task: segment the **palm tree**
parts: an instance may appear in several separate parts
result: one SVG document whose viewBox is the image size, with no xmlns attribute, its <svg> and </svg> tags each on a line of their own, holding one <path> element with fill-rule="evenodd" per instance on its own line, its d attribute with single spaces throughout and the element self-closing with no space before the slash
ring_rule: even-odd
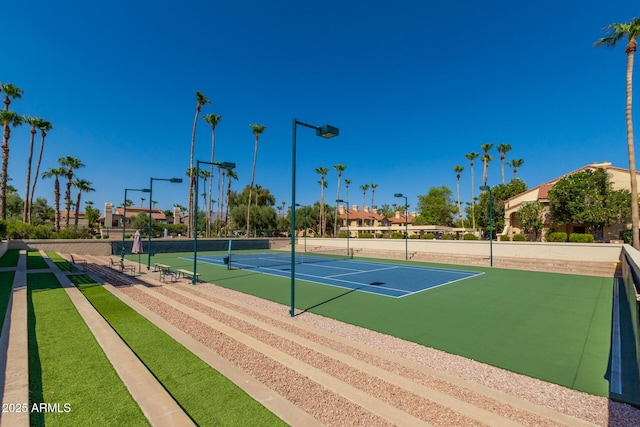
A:
<svg viewBox="0 0 640 427">
<path fill-rule="evenodd" d="M 488 175 L 488 165 L 491 160 L 494 157 L 488 153 L 494 145 L 493 143 L 488 143 L 487 144 L 483 144 L 480 148 L 485 152 L 482 156 L 482 160 L 484 165 L 483 168 L 482 186 L 486 186 L 487 179 Z"/>
<path fill-rule="evenodd" d="M 55 178 L 54 185 L 54 205 L 55 213 L 54 226 L 56 231 L 60 231 L 60 223 L 61 219 L 60 210 L 60 185 L 59 178 L 66 175 L 66 170 L 61 167 L 56 168 L 51 168 L 41 174 L 43 179 L 51 178 Z"/>
<path fill-rule="evenodd" d="M 237 180 L 238 178 L 237 173 L 230 168 L 225 170 L 227 171 L 226 172 L 228 184 L 226 198 L 226 204 L 225 223 L 227 230 L 228 228 L 229 206 L 229 201 L 231 193 L 231 185 L 232 179 Z"/>
<path fill-rule="evenodd" d="M 195 140 L 197 124 L 198 119 L 202 106 L 210 103 L 209 99 L 199 91 L 196 91 L 196 111 L 192 130 L 192 134 L 190 156 L 189 171 L 194 171 L 194 158 Z M 193 214 L 192 216 L 194 201 L 195 181 L 196 177 L 192 174 L 190 176 L 189 199 L 189 234 L 193 229 Z M 188 237 L 193 237 L 190 233 Z"/>
<path fill-rule="evenodd" d="M 326 228 L 325 207 L 324 202 L 324 189 L 326 188 L 325 177 L 328 173 L 330 169 L 322 167 L 316 167 L 315 172 L 321 176 L 321 180 L 319 182 L 321 185 L 321 200 L 320 217 L 320 221 L 321 237 L 324 237 L 324 233 Z"/>
<path fill-rule="evenodd" d="M 250 219 L 251 199 L 255 176 L 255 172 L 259 140 L 259 136 L 266 130 L 266 126 L 262 125 L 255 124 L 251 124 L 250 126 L 255 137 L 254 154 L 250 187 L 249 190 L 249 198 L 247 208 L 247 224 L 246 235 L 248 238 L 250 231 Z"/>
<path fill-rule="evenodd" d="M 38 160 L 34 176 L 34 180 L 33 185 L 31 188 L 31 194 L 29 198 L 28 215 L 28 219 L 30 224 L 31 218 L 31 209 L 34 198 L 35 190 L 39 174 L 39 171 L 41 163 L 46 135 L 47 137 L 47 132 L 54 128 L 49 121 L 43 120 L 39 128 L 41 132 L 41 138 L 42 136 L 40 147 Z"/>
<path fill-rule="evenodd" d="M 345 180 L 345 193 L 346 191 L 345 198 L 346 196 L 345 200 L 347 203 L 348 204 L 349 198 L 348 192 L 349 186 L 352 182 L 352 180 L 346 179 Z M 347 210 L 348 208 L 348 206 L 347 205 Z"/>
<path fill-rule="evenodd" d="M 90 186 L 93 184 L 90 181 L 82 179 L 75 179 L 72 184 L 76 187 L 78 191 L 77 195 L 76 204 L 76 211 L 74 220 L 74 224 L 77 228 L 79 219 L 78 211 L 81 205 L 81 194 L 84 192 L 92 192 L 96 190 Z"/>
<path fill-rule="evenodd" d="M 203 120 L 211 126 L 211 155 L 210 162 L 214 163 L 215 153 L 215 129 L 218 124 L 222 119 L 221 115 L 212 114 L 208 114 L 203 116 Z M 207 236 L 210 236 L 211 232 L 211 208 L 208 204 L 207 227 Z M 213 180 L 209 179 L 208 197 L 211 205 L 212 195 L 212 188 Z M 213 175 L 213 169 L 214 165 L 212 164 L 210 166 L 209 175 L 212 179 Z"/>
<path fill-rule="evenodd" d="M 205 232 L 207 237 L 209 236 L 210 226 L 210 207 L 207 201 L 207 194 L 206 190 L 207 186 L 207 181 L 211 176 L 211 172 L 206 170 L 200 169 L 200 173 L 199 177 L 204 180 L 204 186 L 205 192 L 203 193 L 205 197 L 204 198 L 204 209 L 207 211 Z"/>
<path fill-rule="evenodd" d="M 0 91 L 4 92 L 5 96 L 4 102 L 5 106 L 5 111 L 9 111 L 9 107 L 11 103 L 11 99 L 21 99 L 24 92 L 23 90 L 15 86 L 11 83 L 2 83 L 1 86 Z"/>
<path fill-rule="evenodd" d="M 453 167 L 453 169 L 456 174 L 457 180 L 457 199 L 459 218 L 460 223 L 463 224 L 461 205 L 460 192 L 460 181 L 461 173 L 464 169 L 464 167 L 462 166 L 457 165 Z"/>
<path fill-rule="evenodd" d="M 515 159 L 511 161 L 506 163 L 508 166 L 513 167 L 513 179 L 516 179 L 517 170 L 523 165 L 524 161 L 524 159 Z"/>
<path fill-rule="evenodd" d="M 623 39 L 627 39 L 627 45 L 625 49 L 627 56 L 626 79 L 626 114 L 627 136 L 627 144 L 629 161 L 631 194 L 633 246 L 635 249 L 640 250 L 640 242 L 639 238 L 640 226 L 640 216 L 638 204 L 638 187 L 637 182 L 635 160 L 633 136 L 632 111 L 632 80 L 634 60 L 634 56 L 637 49 L 637 43 L 636 38 L 640 37 L 640 17 L 636 17 L 631 22 L 625 23 L 615 23 L 605 27 L 606 37 L 599 39 L 594 45 L 614 48 L 618 41 Z"/>
<path fill-rule="evenodd" d="M 34 117 L 23 116 L 23 121 L 31 126 L 30 133 L 31 133 L 29 150 L 28 159 L 26 179 L 26 185 L 25 198 L 23 208 L 23 224 L 31 223 L 28 216 L 29 208 L 29 194 L 31 179 L 31 172 L 33 152 L 34 143 L 35 137 L 36 132 L 37 134 L 36 128 L 40 126 L 44 120 L 40 118 Z"/>
<path fill-rule="evenodd" d="M 502 184 L 505 184 L 505 176 L 504 169 L 505 161 L 504 163 L 506 153 L 512 150 L 512 148 L 510 144 L 506 144 L 502 143 L 503 144 L 499 144 L 496 148 L 497 150 L 500 154 L 501 168 Z"/>
<path fill-rule="evenodd" d="M 362 215 L 363 220 L 362 221 L 362 225 L 365 226 L 364 209 L 366 196 L 366 192 L 369 188 L 369 184 L 364 184 L 359 187 L 363 192 L 362 206 L 361 209 L 363 213 Z"/>
<path fill-rule="evenodd" d="M 342 174 L 345 169 L 346 171 L 347 165 L 337 164 L 332 167 L 338 172 L 337 192 L 336 195 L 336 200 L 341 199 L 340 198 L 340 187 Z M 334 215 L 334 236 L 337 236 L 337 226 L 338 214 Z M 336 212 L 338 212 L 338 202 L 336 201 L 335 213 Z"/>
<path fill-rule="evenodd" d="M 15 127 L 22 124 L 22 119 L 16 112 L 4 110 L 5 111 L 0 111 L 0 123 L 2 123 L 4 128 L 2 147 L 2 161 L 0 185 L 0 220 L 6 220 L 6 199 L 7 191 L 8 171 L 9 151 L 10 153 L 9 143 L 11 132 L 11 126 Z"/>
<path fill-rule="evenodd" d="M 71 202 L 71 190 L 72 182 L 74 175 L 74 170 L 81 168 L 85 166 L 81 161 L 81 160 L 70 156 L 66 156 L 58 159 L 59 164 L 66 169 L 66 174 L 67 180 L 65 198 L 65 208 L 66 212 L 65 227 L 69 226 Z"/>
<path fill-rule="evenodd" d="M 375 188 L 377 188 L 378 184 L 376 184 L 372 183 L 371 185 L 370 183 L 370 187 L 372 191 L 372 196 L 371 211 L 373 211 L 374 207 L 374 202 Z"/>
<path fill-rule="evenodd" d="M 471 183 L 472 189 L 471 194 L 472 200 L 471 204 L 472 212 L 472 226 L 474 230 L 476 228 L 475 217 L 475 199 L 474 192 L 475 188 L 474 177 L 474 161 L 479 155 L 478 153 L 472 152 L 464 155 L 470 161 L 471 175 Z"/>
</svg>

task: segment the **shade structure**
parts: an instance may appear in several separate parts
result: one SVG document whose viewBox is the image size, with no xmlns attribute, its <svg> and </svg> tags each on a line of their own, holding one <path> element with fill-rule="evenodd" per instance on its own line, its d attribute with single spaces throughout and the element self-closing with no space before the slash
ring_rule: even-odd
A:
<svg viewBox="0 0 640 427">
<path fill-rule="evenodd" d="M 142 242 L 141 240 L 140 231 L 136 229 L 136 232 L 134 236 L 134 240 L 132 248 L 132 253 L 134 254 L 138 254 L 139 256 L 139 273 L 140 271 L 140 256 L 143 252 Z"/>
</svg>

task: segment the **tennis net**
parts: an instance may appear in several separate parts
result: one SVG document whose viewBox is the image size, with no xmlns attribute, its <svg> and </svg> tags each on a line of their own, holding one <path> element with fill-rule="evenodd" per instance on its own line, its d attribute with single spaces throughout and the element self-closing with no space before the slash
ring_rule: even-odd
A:
<svg viewBox="0 0 640 427">
<path fill-rule="evenodd" d="M 229 269 L 236 268 L 242 269 L 272 267 L 290 265 L 292 260 L 290 252 L 276 252 L 248 253 L 244 254 L 232 252 L 229 256 L 228 265 Z M 334 249 L 325 249 L 306 252 L 295 253 L 295 264 L 301 264 L 327 262 L 349 259 L 353 259 L 353 249 L 339 248 Z"/>
</svg>

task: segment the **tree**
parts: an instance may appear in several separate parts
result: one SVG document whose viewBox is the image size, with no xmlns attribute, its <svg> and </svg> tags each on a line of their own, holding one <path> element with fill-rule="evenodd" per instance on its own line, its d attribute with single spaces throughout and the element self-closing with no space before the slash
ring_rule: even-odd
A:
<svg viewBox="0 0 640 427">
<path fill-rule="evenodd" d="M 462 225 L 463 223 L 462 210 L 461 206 L 460 191 L 460 181 L 461 173 L 464 169 L 464 167 L 462 166 L 457 165 L 453 167 L 453 169 L 456 174 L 457 180 L 457 208 L 459 216 L 459 220 Z"/>
<path fill-rule="evenodd" d="M 15 86 L 11 83 L 2 83 L 0 88 L 0 92 L 4 92 L 5 96 L 4 102 L 5 106 L 5 111 L 9 111 L 9 107 L 12 99 L 22 99 L 23 90 Z"/>
<path fill-rule="evenodd" d="M 95 191 L 95 189 L 91 187 L 92 183 L 90 181 L 82 179 L 77 179 L 72 182 L 74 187 L 78 190 L 76 201 L 76 211 L 74 220 L 74 224 L 77 228 L 78 224 L 79 218 L 78 212 L 80 208 L 81 204 L 81 196 L 83 192 L 87 192 L 86 193 Z"/>
<path fill-rule="evenodd" d="M 208 114 L 203 116 L 203 120 L 211 126 L 211 155 L 210 162 L 214 163 L 215 153 L 215 130 L 218 124 L 222 119 L 221 115 L 212 114 Z M 208 197 L 211 204 L 212 196 L 213 172 L 213 164 L 210 167 L 209 173 L 211 178 L 209 182 Z M 207 236 L 211 236 L 211 209 L 209 204 L 208 210 L 207 221 L 207 231 L 206 229 Z"/>
<path fill-rule="evenodd" d="M 81 160 L 70 156 L 66 156 L 58 159 L 59 164 L 66 169 L 66 174 L 67 180 L 65 198 L 65 208 L 66 212 L 65 227 L 69 226 L 71 202 L 71 192 L 72 182 L 74 175 L 74 170 L 85 167 Z"/>
<path fill-rule="evenodd" d="M 369 184 L 363 184 L 365 185 L 360 185 L 359 187 L 363 192 L 363 196 L 361 209 L 364 211 L 366 197 L 366 193 L 369 188 L 370 188 Z"/>
<path fill-rule="evenodd" d="M 524 164 L 524 159 L 514 159 L 509 162 L 505 162 L 508 166 L 513 167 L 513 179 L 516 179 L 517 174 L 517 170 Z"/>
<path fill-rule="evenodd" d="M 504 229 L 504 201 L 527 190 L 527 187 L 524 181 L 520 179 L 515 179 L 506 184 L 500 184 L 493 187 L 491 193 L 493 197 L 492 206 L 493 204 L 493 228 L 494 232 L 499 231 Z M 489 218 L 489 191 L 483 191 L 480 195 L 478 206 L 476 210 L 478 226 L 488 231 L 490 223 Z"/>
<path fill-rule="evenodd" d="M 92 201 L 89 201 L 85 202 L 85 218 L 87 221 L 89 225 L 89 227 L 94 227 L 96 226 L 96 222 L 100 216 L 100 212 L 99 210 L 94 208 L 93 205 L 94 204 Z"/>
<path fill-rule="evenodd" d="M 535 240 L 538 241 L 540 236 L 540 232 L 543 228 L 545 224 L 544 205 L 539 201 L 532 202 L 526 203 L 518 210 L 517 215 L 516 215 L 522 229 L 528 232 L 534 231 L 535 236 Z"/>
<path fill-rule="evenodd" d="M 418 209 L 420 213 L 416 219 L 418 223 L 439 225 L 446 226 L 453 226 L 452 218 L 457 208 L 452 196 L 452 191 L 446 186 L 439 187 L 431 187 L 426 195 L 418 195 Z"/>
<path fill-rule="evenodd" d="M 324 199 L 324 190 L 327 186 L 325 179 L 325 177 L 328 173 L 330 169 L 322 167 L 316 167 L 315 172 L 321 176 L 321 180 L 319 182 L 321 186 L 321 198 L 320 221 L 320 228 L 321 236 L 324 237 L 324 232 L 326 228 L 326 217 L 325 212 L 326 214 Z"/>
<path fill-rule="evenodd" d="M 28 210 L 28 216 L 29 222 L 31 219 L 31 213 L 32 201 L 34 197 L 37 182 L 45 143 L 45 139 L 48 133 L 53 127 L 49 121 L 43 120 L 39 128 L 41 132 L 41 141 L 38 159 L 36 169 L 34 176 L 34 180 L 33 185 L 31 188 L 31 193 L 29 197 Z"/>
<path fill-rule="evenodd" d="M 23 121 L 31 126 L 30 133 L 31 134 L 30 141 L 28 159 L 27 165 L 26 184 L 25 198 L 24 202 L 23 213 L 23 223 L 30 223 L 28 215 L 29 201 L 29 194 L 31 179 L 31 172 L 33 152 L 35 136 L 37 132 L 36 128 L 40 126 L 44 120 L 40 118 L 35 117 L 23 116 Z"/>
<path fill-rule="evenodd" d="M 198 118 L 201 111 L 202 106 L 210 103 L 209 99 L 199 91 L 196 91 L 196 109 L 192 132 L 190 156 L 189 171 L 193 171 L 194 165 L 195 138 Z M 190 174 L 189 201 L 189 233 L 189 237 L 193 237 L 191 233 L 193 229 L 194 216 L 190 214 L 194 211 L 195 183 L 196 178 L 194 174 Z"/>
<path fill-rule="evenodd" d="M 141 230 L 145 230 L 148 228 L 149 222 L 149 218 L 147 213 L 143 211 L 142 211 L 138 213 L 133 221 L 132 226 L 135 229 Z M 152 222 L 156 222 L 153 220 L 152 218 Z"/>
<path fill-rule="evenodd" d="M 483 156 L 482 154 L 483 167 L 482 186 L 485 186 L 488 178 L 488 165 L 491 160 L 492 160 L 493 156 L 489 154 L 489 152 L 493 146 L 495 144 L 491 143 L 486 143 L 488 144 L 484 144 L 480 147 L 484 152 Z"/>
<path fill-rule="evenodd" d="M 471 188 L 472 186 L 471 194 L 472 199 L 471 206 L 472 228 L 475 229 L 476 228 L 475 213 L 475 187 L 474 176 L 475 178 L 474 171 L 474 161 L 480 154 L 473 152 L 465 154 L 465 157 L 470 161 L 471 177 Z"/>
<path fill-rule="evenodd" d="M 613 48 L 621 40 L 627 38 L 627 45 L 625 49 L 627 56 L 626 79 L 626 115 L 627 137 L 627 145 L 629 161 L 631 196 L 631 206 L 633 245 L 635 249 L 640 250 L 640 219 L 637 181 L 635 159 L 633 136 L 632 111 L 632 81 L 634 60 L 634 56 L 637 49 L 637 43 L 636 39 L 640 36 L 640 17 L 636 17 L 630 22 L 621 24 L 617 23 L 611 24 L 605 28 L 606 36 L 595 43 L 595 47 L 602 46 Z"/>
<path fill-rule="evenodd" d="M 257 124 L 251 124 L 250 126 L 253 134 L 255 138 L 253 163 L 249 196 L 247 207 L 247 214 L 246 233 L 247 238 L 250 233 L 250 220 L 251 200 L 251 196 L 254 184 L 255 175 L 255 171 L 257 159 L 259 136 L 266 130 L 266 126 Z"/>
<path fill-rule="evenodd" d="M 349 194 L 348 192 L 349 186 L 352 182 L 352 180 L 346 179 L 345 180 L 345 187 L 346 197 L 345 201 L 346 201 L 348 205 L 349 198 Z"/>
<path fill-rule="evenodd" d="M 631 205 L 629 192 L 625 190 L 613 190 L 608 173 L 603 169 L 580 171 L 564 177 L 559 180 L 548 193 L 548 197 L 550 204 L 550 218 L 553 223 L 560 225 L 568 225 L 577 224 L 586 226 L 592 234 L 596 234 L 605 226 L 627 222 L 631 216 Z"/>
<path fill-rule="evenodd" d="M 499 153 L 500 153 L 501 169 L 502 184 L 505 184 L 505 174 L 504 170 L 505 162 L 505 157 L 506 153 L 512 150 L 512 148 L 510 144 L 506 144 L 502 143 L 503 144 L 499 144 L 496 148 Z"/>
<path fill-rule="evenodd" d="M 66 170 L 61 167 L 56 168 L 52 168 L 42 173 L 42 178 L 45 179 L 50 178 L 54 178 L 54 207 L 55 213 L 54 226 L 56 231 L 60 231 L 60 223 L 61 219 L 60 210 L 60 185 L 59 178 L 66 175 Z"/>
<path fill-rule="evenodd" d="M 373 183 L 369 185 L 372 191 L 372 196 L 371 211 L 372 209 L 372 212 L 375 207 L 374 202 L 375 190 L 378 186 L 378 184 Z"/>
<path fill-rule="evenodd" d="M 226 207 L 225 219 L 224 220 L 227 228 L 228 228 L 229 208 L 229 200 L 231 193 L 231 180 L 237 180 L 238 178 L 237 173 L 230 168 L 226 169 L 225 170 L 226 174 L 228 183 L 227 184 Z"/>
<path fill-rule="evenodd" d="M 336 209 L 335 207 L 336 211 L 338 207 L 338 203 L 337 200 L 340 199 L 340 189 L 342 174 L 347 167 L 346 165 L 341 164 L 337 164 L 332 167 L 338 172 L 337 192 L 336 193 Z M 334 219 L 334 237 L 337 236 L 337 218 L 338 220 L 337 214 Z"/>
<path fill-rule="evenodd" d="M 33 213 L 34 217 L 32 221 L 34 225 L 39 225 L 44 223 L 47 221 L 55 221 L 55 213 L 54 209 L 47 204 L 47 199 L 40 197 L 34 199 L 32 205 Z"/>
<path fill-rule="evenodd" d="M 11 133 L 11 127 L 15 127 L 22 124 L 22 118 L 16 113 L 12 111 L 4 110 L 0 112 L 0 121 L 3 125 L 2 160 L 0 187 L 0 220 L 5 220 L 7 217 L 7 208 L 6 210 L 7 196 L 8 166 L 10 149 L 9 144 Z M 5 104 L 8 109 L 8 105 L 5 99 Z"/>
</svg>

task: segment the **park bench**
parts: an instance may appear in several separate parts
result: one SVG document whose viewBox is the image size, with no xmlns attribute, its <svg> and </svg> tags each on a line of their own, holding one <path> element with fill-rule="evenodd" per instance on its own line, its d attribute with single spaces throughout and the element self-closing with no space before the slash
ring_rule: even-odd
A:
<svg viewBox="0 0 640 427">
<path fill-rule="evenodd" d="M 179 269 L 176 271 L 177 277 L 183 276 L 181 277 L 185 278 L 192 278 L 194 277 L 194 273 L 191 271 L 183 269 Z M 195 273 L 196 282 L 197 281 L 199 280 L 200 273 Z"/>
<path fill-rule="evenodd" d="M 87 268 L 87 261 L 84 259 L 76 259 L 73 254 L 70 254 L 70 256 L 72 264 L 82 270 L 86 270 Z"/>
<path fill-rule="evenodd" d="M 135 266 L 131 266 L 125 265 L 123 260 L 121 259 L 114 261 L 111 257 L 109 267 L 120 272 L 124 274 L 128 271 L 130 276 L 135 276 Z"/>
</svg>

